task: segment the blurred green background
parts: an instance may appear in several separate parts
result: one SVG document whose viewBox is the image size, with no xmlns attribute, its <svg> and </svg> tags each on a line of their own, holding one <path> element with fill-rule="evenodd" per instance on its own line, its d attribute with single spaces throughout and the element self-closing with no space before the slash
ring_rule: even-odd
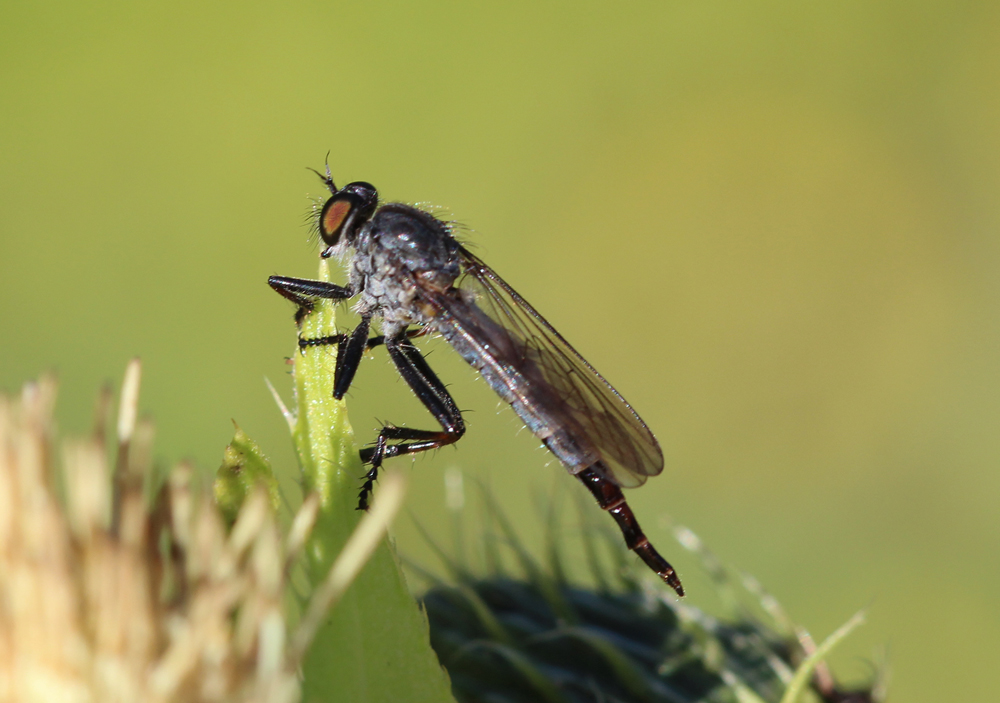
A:
<svg viewBox="0 0 1000 703">
<path fill-rule="evenodd" d="M 304 167 L 321 168 L 327 150 L 336 181 L 371 180 L 386 198 L 444 205 L 471 228 L 479 252 L 558 327 L 630 400 L 662 440 L 667 458 L 665 474 L 628 496 L 649 533 L 685 576 L 696 605 L 706 588 L 665 528 L 664 514 L 694 529 L 726 561 L 753 573 L 819 638 L 867 605 L 871 621 L 837 651 L 834 666 L 848 679 L 865 676 L 878 645 L 887 644 L 895 701 L 991 700 L 998 695 L 992 668 L 1000 651 L 1000 237 L 1000 7 L 990 2 L 684 3 L 384 3 L 5 2 L 0 6 L 0 386 L 12 389 L 45 368 L 59 369 L 63 431 L 85 430 L 98 383 L 119 377 L 132 354 L 145 359 L 144 407 L 155 415 L 163 459 L 192 458 L 207 471 L 216 468 L 235 419 L 287 470 L 293 465 L 287 432 L 262 382 L 265 374 L 288 394 L 284 357 L 293 350 L 292 308 L 265 285 L 268 274 L 314 276 L 317 250 L 302 219 L 323 186 Z M 540 500 L 573 484 L 455 355 L 431 341 L 432 361 L 468 413 L 469 434 L 458 447 L 413 461 L 411 507 L 433 534 L 449 539 L 441 477 L 453 465 L 490 483 L 505 511 L 529 525 Z M 433 428 L 381 353 L 363 367 L 351 399 L 353 423 L 363 441 L 373 437 L 377 418 Z M 432 564 L 427 547 L 404 520 L 396 533 L 406 553 Z"/>
</svg>

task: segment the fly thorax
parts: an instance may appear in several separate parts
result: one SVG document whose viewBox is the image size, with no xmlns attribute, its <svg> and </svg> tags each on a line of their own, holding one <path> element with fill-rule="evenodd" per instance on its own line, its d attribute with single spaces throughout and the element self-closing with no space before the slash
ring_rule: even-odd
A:
<svg viewBox="0 0 1000 703">
<path fill-rule="evenodd" d="M 389 203 L 378 210 L 372 220 L 361 230 L 355 242 L 356 252 L 352 268 L 352 278 L 357 280 L 356 289 L 362 293 L 358 309 L 382 315 L 386 322 L 406 324 L 427 324 L 433 321 L 434 313 L 426 296 L 449 290 L 461 272 L 459 264 L 459 246 L 450 234 L 447 224 L 416 208 L 398 203 Z"/>
<path fill-rule="evenodd" d="M 416 295 L 416 287 L 413 277 L 390 252 L 371 246 L 358 248 L 352 262 L 351 277 L 360 293 L 357 309 L 359 313 L 370 313 L 383 317 L 386 323 L 417 324 L 425 322 L 422 315 L 414 307 L 413 301 Z M 369 244 L 371 240 L 362 241 L 357 244 Z"/>
</svg>

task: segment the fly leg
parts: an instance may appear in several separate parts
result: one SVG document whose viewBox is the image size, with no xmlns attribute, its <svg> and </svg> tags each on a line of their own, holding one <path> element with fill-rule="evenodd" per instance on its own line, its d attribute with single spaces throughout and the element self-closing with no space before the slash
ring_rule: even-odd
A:
<svg viewBox="0 0 1000 703">
<path fill-rule="evenodd" d="M 361 322 L 350 335 L 338 334 L 308 339 L 299 337 L 298 344 L 301 351 L 314 346 L 336 345 L 338 347 L 333 396 L 339 400 L 346 393 L 353 379 L 365 350 L 380 343 L 366 344 L 371 319 L 369 315 L 362 317 Z M 304 316 L 312 311 L 316 300 L 322 299 L 341 300 L 353 297 L 350 289 L 323 281 L 276 276 L 271 276 L 268 280 L 269 285 L 279 294 L 297 304 L 296 323 L 300 324 Z"/>
<path fill-rule="evenodd" d="M 350 335 L 338 335 L 341 339 L 338 343 L 338 352 L 336 362 L 333 392 L 333 397 L 338 400 L 343 398 L 351 384 L 365 352 L 368 347 L 368 334 L 370 326 L 371 315 L 362 316 L 361 321 Z"/>
<path fill-rule="evenodd" d="M 429 334 L 429 328 L 423 327 L 414 329 L 408 329 L 405 334 L 406 339 L 412 339 Z M 367 344 L 367 349 L 371 349 L 375 347 L 386 343 L 386 338 L 382 335 L 378 335 L 368 339 Z"/>
<path fill-rule="evenodd" d="M 381 335 L 369 338 L 371 315 L 365 315 L 350 335 L 340 334 L 311 339 L 299 339 L 299 346 L 303 351 L 306 347 L 334 344 L 338 346 L 333 391 L 333 397 L 338 400 L 342 399 L 349 389 L 365 352 L 386 343 L 385 337 Z M 405 332 L 406 339 L 425 334 L 425 327 Z"/>
<path fill-rule="evenodd" d="M 366 315 L 350 335 L 337 334 L 314 338 L 298 338 L 299 351 L 316 346 L 336 345 L 338 349 L 335 371 L 333 396 L 339 400 L 345 395 L 352 382 L 365 351 L 385 343 L 384 335 L 368 339 L 371 320 L 371 315 Z M 352 291 L 345 287 L 323 281 L 276 276 L 271 276 L 268 280 L 269 285 L 279 294 L 297 304 L 296 323 L 300 324 L 305 315 L 312 311 L 316 300 L 322 299 L 341 300 L 352 297 Z M 406 331 L 407 338 L 426 333 L 424 329 Z"/>
<path fill-rule="evenodd" d="M 610 513 L 615 520 L 625 539 L 627 547 L 634 552 L 655 572 L 683 598 L 684 590 L 674 569 L 655 549 L 644 534 L 619 487 L 603 475 L 597 468 L 601 464 L 596 464 L 576 474 L 596 499 L 600 507 Z"/>
<path fill-rule="evenodd" d="M 349 298 L 354 295 L 350 289 L 324 281 L 277 276 L 270 276 L 267 283 L 278 293 L 298 306 L 295 318 L 297 324 L 301 323 L 305 315 L 312 311 L 315 300 L 324 299 L 340 300 Z"/>
<path fill-rule="evenodd" d="M 456 442 L 465 433 L 465 426 L 459 409 L 443 384 L 430 368 L 421 354 L 404 333 L 384 341 L 386 348 L 399 373 L 418 398 L 441 425 L 442 431 L 420 430 L 387 425 L 382 428 L 374 446 L 361 450 L 361 460 L 371 465 L 359 494 L 358 510 L 368 509 L 368 499 L 384 459 L 434 449 Z M 395 444 L 389 444 L 394 440 L 400 440 Z"/>
<path fill-rule="evenodd" d="M 343 334 L 336 334 L 328 336 L 308 339 L 300 338 L 298 342 L 301 350 L 313 346 L 340 345 L 348 341 L 348 336 Z M 379 346 L 385 344 L 385 338 L 382 334 L 367 339 L 365 346 L 365 352 Z M 406 332 L 406 338 L 411 339 L 424 335 L 428 333 L 427 328 L 420 328 L 416 329 L 411 329 Z"/>
</svg>

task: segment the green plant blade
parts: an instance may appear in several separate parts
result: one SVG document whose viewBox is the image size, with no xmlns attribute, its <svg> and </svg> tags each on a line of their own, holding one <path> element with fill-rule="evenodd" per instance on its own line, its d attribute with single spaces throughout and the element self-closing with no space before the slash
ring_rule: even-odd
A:
<svg viewBox="0 0 1000 703">
<path fill-rule="evenodd" d="M 430 646 L 427 617 L 408 590 L 396 556 L 387 539 L 383 541 L 318 631 L 303 664 L 304 701 L 361 703 L 367 701 L 453 702 L 449 680 Z M 320 514 L 306 548 L 307 571 L 313 584 L 321 583 L 358 522 L 357 495 L 363 470 L 343 402 L 332 398 L 336 347 L 316 346 L 295 354 L 294 373 L 297 412 L 292 434 L 302 473 L 303 491 L 319 493 L 321 504 Z M 303 319 L 301 334 L 306 339 L 336 334 L 333 304 L 323 300 Z M 319 274 L 325 281 L 328 275 L 323 261 Z"/>
</svg>

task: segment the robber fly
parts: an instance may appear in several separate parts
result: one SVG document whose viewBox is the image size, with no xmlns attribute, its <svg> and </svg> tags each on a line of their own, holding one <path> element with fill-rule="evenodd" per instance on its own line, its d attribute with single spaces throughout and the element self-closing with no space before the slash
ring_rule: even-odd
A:
<svg viewBox="0 0 1000 703">
<path fill-rule="evenodd" d="M 384 425 L 373 445 L 362 450 L 361 459 L 370 466 L 359 495 L 359 510 L 365 508 L 384 459 L 436 448 L 457 442 L 466 431 L 463 415 L 446 389 L 411 340 L 423 334 L 439 334 L 474 368 L 568 470 L 588 488 L 602 508 L 613 515 L 629 547 L 682 597 L 685 592 L 674 570 L 645 537 L 620 488 L 639 486 L 663 470 L 663 454 L 653 434 L 623 397 L 563 339 L 541 315 L 490 268 L 455 239 L 452 225 L 408 204 L 379 202 L 376 189 L 367 182 L 353 182 L 338 190 L 328 169 L 323 181 L 332 194 L 319 211 L 317 228 L 325 246 L 320 257 L 346 256 L 350 277 L 347 287 L 321 281 L 275 276 L 267 281 L 273 289 L 299 306 L 295 317 L 299 323 L 319 299 L 343 300 L 356 297 L 360 322 L 351 333 L 299 340 L 300 348 L 337 344 L 333 397 L 341 399 L 349 389 L 365 351 L 383 344 L 399 373 L 442 428 L 438 431 Z M 381 320 L 381 336 L 369 336 L 373 319 Z"/>
</svg>

